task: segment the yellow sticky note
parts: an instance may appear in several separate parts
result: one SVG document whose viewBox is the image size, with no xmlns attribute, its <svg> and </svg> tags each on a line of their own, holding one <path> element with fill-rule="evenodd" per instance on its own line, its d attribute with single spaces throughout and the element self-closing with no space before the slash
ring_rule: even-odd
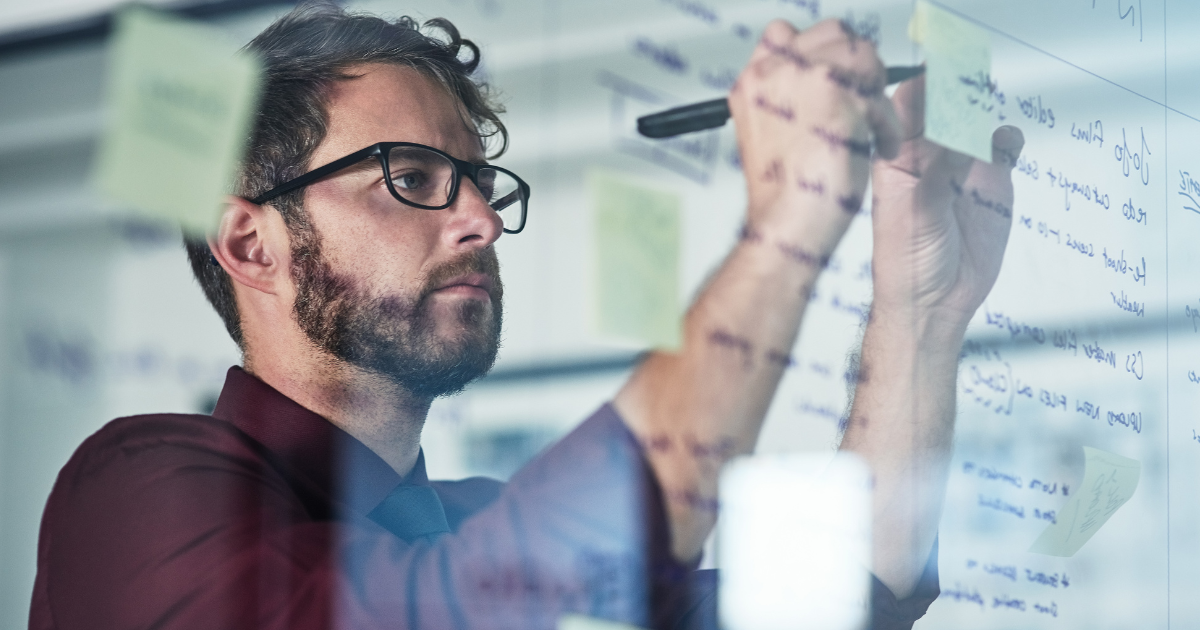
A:
<svg viewBox="0 0 1200 630">
<path fill-rule="evenodd" d="M 159 218 L 176 221 L 192 232 L 213 230 L 219 217 L 223 196 L 231 191 L 235 171 L 243 153 L 258 96 L 261 66 L 254 57 L 236 52 L 236 46 L 211 27 L 168 17 L 145 8 L 131 8 L 119 13 L 114 32 L 107 89 L 108 118 L 93 173 L 97 188 L 112 199 Z"/>
<path fill-rule="evenodd" d="M 990 39 L 987 31 L 935 5 L 922 1 L 918 3 L 909 27 L 910 38 L 924 47 L 926 59 L 925 137 L 946 147 L 987 162 L 992 161 L 991 140 L 996 118 L 992 92 Z"/>
<path fill-rule="evenodd" d="M 917 2 L 914 7 L 914 12 L 908 25 L 908 35 L 911 41 L 917 44 L 924 44 L 924 36 L 926 19 L 926 8 L 928 4 L 924 2 Z"/>
<path fill-rule="evenodd" d="M 674 349 L 679 348 L 681 335 L 681 316 L 679 295 L 680 217 L 681 200 L 677 194 L 650 188 L 610 174 L 592 174 L 589 182 L 594 204 L 595 298 L 595 320 L 597 332 L 602 336 L 636 342 L 655 347 Z"/>
<path fill-rule="evenodd" d="M 1141 465 L 1138 461 L 1097 449 L 1084 446 L 1085 460 L 1085 471 L 1083 481 L 1058 514 L 1056 523 L 1050 525 L 1029 548 L 1030 552 L 1063 557 L 1073 556 L 1121 506 L 1131 498 L 1139 482 Z"/>
<path fill-rule="evenodd" d="M 575 614 L 561 616 L 557 625 L 557 630 L 642 630 L 641 628 L 628 624 L 601 619 Z"/>
</svg>

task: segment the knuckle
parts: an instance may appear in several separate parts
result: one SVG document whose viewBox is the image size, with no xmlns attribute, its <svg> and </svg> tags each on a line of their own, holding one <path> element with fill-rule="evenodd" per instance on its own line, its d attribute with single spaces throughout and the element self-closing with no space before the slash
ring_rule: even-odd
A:
<svg viewBox="0 0 1200 630">
<path fill-rule="evenodd" d="M 837 34 L 844 37 L 845 34 L 843 30 L 841 20 L 833 18 L 826 18 L 810 27 L 807 31 L 818 35 L 833 34 Z"/>
<path fill-rule="evenodd" d="M 872 78 L 876 78 L 884 81 L 886 77 L 886 67 L 873 48 L 867 51 L 865 58 L 865 70 Z"/>
<path fill-rule="evenodd" d="M 775 64 L 771 64 L 769 59 L 762 59 L 749 66 L 744 74 L 747 85 L 753 85 L 767 76 Z"/>
<path fill-rule="evenodd" d="M 785 38 L 789 39 L 795 36 L 798 31 L 790 23 L 785 20 L 780 18 L 776 18 L 767 25 L 763 32 L 763 39 L 772 38 Z"/>
</svg>

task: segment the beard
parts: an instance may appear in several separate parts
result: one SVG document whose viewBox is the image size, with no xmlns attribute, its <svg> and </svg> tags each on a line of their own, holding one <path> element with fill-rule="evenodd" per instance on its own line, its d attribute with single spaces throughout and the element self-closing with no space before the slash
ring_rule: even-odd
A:
<svg viewBox="0 0 1200 630">
<path fill-rule="evenodd" d="M 487 373 L 494 364 L 500 344 L 503 291 L 499 276 L 499 263 L 491 246 L 457 258 L 434 268 L 414 295 L 373 296 L 352 277 L 335 272 L 321 252 L 319 235 L 311 233 L 294 235 L 292 276 L 298 290 L 293 312 L 299 326 L 313 343 L 340 360 L 388 379 L 416 397 L 428 400 L 461 392 L 472 381 Z M 432 311 L 431 295 L 443 282 L 465 273 L 482 273 L 491 278 L 490 305 L 475 299 L 459 300 L 451 315 L 458 330 L 451 339 L 438 336 L 438 322 Z"/>
</svg>

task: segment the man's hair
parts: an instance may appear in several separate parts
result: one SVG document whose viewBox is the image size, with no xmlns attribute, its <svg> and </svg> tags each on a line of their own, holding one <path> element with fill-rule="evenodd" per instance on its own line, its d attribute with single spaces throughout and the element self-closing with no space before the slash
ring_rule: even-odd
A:
<svg viewBox="0 0 1200 630">
<path fill-rule="evenodd" d="M 349 69 L 360 64 L 385 63 L 410 67 L 437 81 L 460 102 L 470 125 L 484 142 L 498 135 L 499 145 L 490 157 L 498 156 L 507 148 L 508 134 L 498 115 L 504 111 L 485 82 L 471 78 L 480 63 L 479 49 L 473 42 L 462 38 L 452 22 L 441 18 L 427 20 L 423 27 L 433 35 L 423 34 L 417 21 L 406 16 L 392 22 L 373 16 L 349 13 L 330 2 L 307 2 L 276 21 L 245 47 L 264 62 L 261 98 L 236 184 L 236 195 L 251 199 L 305 172 L 313 153 L 325 137 L 328 121 L 327 111 L 332 84 L 356 77 Z M 245 352 L 243 331 L 230 277 L 216 262 L 203 235 L 185 235 L 184 243 L 194 275 L 235 342 Z M 303 206 L 304 188 L 271 201 L 293 237 L 312 238 L 313 230 Z"/>
</svg>

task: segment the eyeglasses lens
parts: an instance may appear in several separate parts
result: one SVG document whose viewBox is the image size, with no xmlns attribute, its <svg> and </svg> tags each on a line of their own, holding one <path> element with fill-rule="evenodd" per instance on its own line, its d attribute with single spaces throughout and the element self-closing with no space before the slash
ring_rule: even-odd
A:
<svg viewBox="0 0 1200 630">
<path fill-rule="evenodd" d="M 495 211 L 501 216 L 505 229 L 511 231 L 520 231 L 524 221 L 525 203 L 517 180 L 505 171 L 489 168 L 482 168 L 477 172 L 478 187 L 481 193 Z"/>
<path fill-rule="evenodd" d="M 453 188 L 456 171 L 453 163 L 438 153 L 418 147 L 399 146 L 391 148 L 388 158 L 391 182 L 396 194 L 405 200 L 422 206 L 441 207 L 447 205 L 450 193 Z M 506 172 L 497 168 L 481 167 L 477 172 L 475 180 L 480 193 L 501 217 L 505 231 L 520 231 L 524 224 L 525 202 L 518 180 Z"/>
<path fill-rule="evenodd" d="M 396 193 L 406 200 L 420 205 L 437 207 L 447 204 L 450 192 L 453 186 L 455 170 L 453 164 L 444 157 L 434 152 L 414 147 L 393 147 L 389 153 L 388 160 L 391 182 Z"/>
</svg>

